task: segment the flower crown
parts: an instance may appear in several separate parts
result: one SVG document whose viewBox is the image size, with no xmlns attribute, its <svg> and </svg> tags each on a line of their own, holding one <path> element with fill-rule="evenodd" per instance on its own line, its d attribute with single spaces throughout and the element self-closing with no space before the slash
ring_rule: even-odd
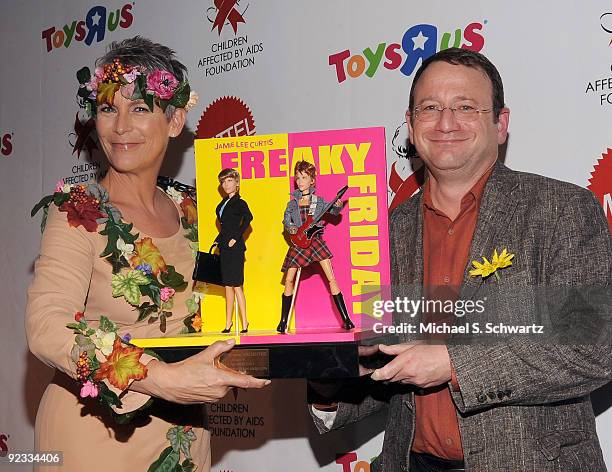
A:
<svg viewBox="0 0 612 472">
<path fill-rule="evenodd" d="M 189 83 L 186 79 L 180 83 L 170 71 L 158 69 L 145 73 L 140 66 L 123 65 L 119 59 L 115 58 L 112 62 L 96 68 L 92 77 L 89 67 L 82 67 L 76 74 L 80 85 L 77 95 L 81 99 L 80 104 L 90 116 L 95 117 L 98 106 L 105 103 L 112 106 L 115 94 L 119 89 L 125 98 L 132 100 L 142 99 L 152 113 L 155 102 L 164 112 L 168 105 L 189 110 L 194 107 L 198 99 L 197 93 L 191 91 Z"/>
</svg>

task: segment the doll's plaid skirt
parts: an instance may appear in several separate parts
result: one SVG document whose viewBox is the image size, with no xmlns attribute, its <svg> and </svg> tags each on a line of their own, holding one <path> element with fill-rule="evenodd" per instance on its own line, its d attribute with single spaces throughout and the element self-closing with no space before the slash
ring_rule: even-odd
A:
<svg viewBox="0 0 612 472">
<path fill-rule="evenodd" d="M 312 239 L 311 245 L 305 249 L 292 245 L 289 248 L 283 263 L 281 271 L 285 272 L 289 268 L 293 267 L 295 268 L 308 266 L 315 262 L 317 262 L 334 257 L 325 242 L 322 238 L 321 233 L 317 233 Z M 308 213 L 308 207 L 300 207 L 300 214 L 303 223 L 305 221 Z"/>
</svg>

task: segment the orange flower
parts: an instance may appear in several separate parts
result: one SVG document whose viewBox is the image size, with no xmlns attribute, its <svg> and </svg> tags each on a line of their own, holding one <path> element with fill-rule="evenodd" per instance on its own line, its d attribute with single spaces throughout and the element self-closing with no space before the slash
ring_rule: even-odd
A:
<svg viewBox="0 0 612 472">
<path fill-rule="evenodd" d="M 166 264 L 157 247 L 155 246 L 150 237 L 145 237 L 135 243 L 135 254 L 130 259 L 132 267 L 136 267 L 142 264 L 148 264 L 151 268 L 151 270 L 154 275 L 158 275 L 160 271 L 166 271 Z"/>
<path fill-rule="evenodd" d="M 117 337 L 114 342 L 113 346 L 113 350 L 105 362 L 101 364 L 94 376 L 94 381 L 101 381 L 106 379 L 116 388 L 123 390 L 128 387 L 130 380 L 137 380 L 144 379 L 147 375 L 147 367 L 139 362 L 140 358 L 145 349 L 129 346 L 123 347 L 119 338 Z"/>
<path fill-rule="evenodd" d="M 189 196 L 185 196 L 181 202 L 180 205 L 188 225 L 194 224 L 197 220 L 197 210 L 195 205 L 193 201 Z"/>
<path fill-rule="evenodd" d="M 199 332 L 201 331 L 202 323 L 201 316 L 199 313 L 195 315 L 192 322 L 192 327 L 197 331 L 195 332 Z"/>
</svg>

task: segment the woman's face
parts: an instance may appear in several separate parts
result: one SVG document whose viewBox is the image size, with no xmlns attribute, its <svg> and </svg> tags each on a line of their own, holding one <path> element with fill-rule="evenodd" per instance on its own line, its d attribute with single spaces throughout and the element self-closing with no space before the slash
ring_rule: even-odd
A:
<svg viewBox="0 0 612 472">
<path fill-rule="evenodd" d="M 226 194 L 231 197 L 232 196 L 237 192 L 238 186 L 238 182 L 235 178 L 231 177 L 226 177 L 221 184 L 221 186 Z"/>
<path fill-rule="evenodd" d="M 297 185 L 299 190 L 303 192 L 307 190 L 312 186 L 314 185 L 314 179 L 311 178 L 307 173 L 303 172 L 297 172 L 295 176 L 296 185 Z"/>
<path fill-rule="evenodd" d="M 169 137 L 176 137 L 182 129 L 185 118 L 183 109 L 177 109 L 172 118 L 168 120 L 164 112 L 156 104 L 151 112 L 143 100 L 130 100 L 122 96 L 121 91 L 116 91 L 112 106 L 105 104 L 98 106 L 96 122 L 96 128 L 102 148 L 108 159 L 111 167 L 115 170 L 122 173 L 136 173 L 150 169 L 157 173 L 163 160 L 168 143 Z"/>
</svg>

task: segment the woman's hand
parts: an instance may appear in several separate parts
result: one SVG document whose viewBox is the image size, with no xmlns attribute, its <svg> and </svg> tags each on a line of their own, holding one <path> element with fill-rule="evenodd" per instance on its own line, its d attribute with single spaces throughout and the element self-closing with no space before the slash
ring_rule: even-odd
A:
<svg viewBox="0 0 612 472">
<path fill-rule="evenodd" d="M 203 351 L 182 361 L 174 363 L 168 363 L 152 361 L 148 364 L 148 375 L 145 379 L 133 383 L 130 389 L 158 397 L 175 403 L 182 404 L 212 403 L 221 400 L 233 387 L 248 388 L 262 388 L 270 383 L 270 380 L 256 378 L 251 376 L 215 366 L 215 361 L 221 354 L 230 350 L 235 345 L 234 339 L 226 341 L 217 341 Z"/>
<path fill-rule="evenodd" d="M 234 246 L 236 242 L 236 240 L 235 239 L 231 239 L 228 243 L 228 247 L 230 247 L 230 248 Z"/>
</svg>

